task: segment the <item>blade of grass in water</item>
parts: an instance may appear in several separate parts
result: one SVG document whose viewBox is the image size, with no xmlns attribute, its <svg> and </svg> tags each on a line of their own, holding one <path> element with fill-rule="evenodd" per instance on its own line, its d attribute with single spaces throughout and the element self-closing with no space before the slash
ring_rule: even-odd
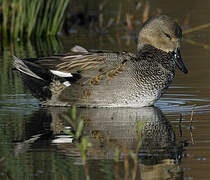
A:
<svg viewBox="0 0 210 180">
<path fill-rule="evenodd" d="M 68 3 L 68 1 L 66 0 L 61 0 L 58 4 L 58 0 L 57 3 L 57 7 L 58 7 L 55 15 L 53 19 L 52 26 L 52 30 L 51 28 L 50 34 L 54 35 L 57 34 L 60 29 L 61 26 L 62 28 L 63 22 L 63 16 L 67 7 Z"/>
<path fill-rule="evenodd" d="M 25 27 L 24 29 L 24 27 L 25 23 L 29 23 L 27 14 L 26 13 L 26 8 L 27 10 L 26 3 L 28 1 L 22 0 L 19 2 L 21 3 L 20 6 L 21 11 L 20 22 L 20 26 L 19 35 L 22 39 L 24 32 Z"/>
<path fill-rule="evenodd" d="M 36 35 L 41 36 L 43 34 L 44 30 L 48 29 L 47 28 L 48 20 L 48 16 L 50 5 L 51 4 L 46 2 L 46 4 L 44 3 L 42 3 L 40 10 L 40 14 L 43 14 L 43 16 L 41 20 L 39 17 L 38 22 L 38 28 L 36 30 Z"/>
<path fill-rule="evenodd" d="M 14 32 L 14 28 L 16 17 L 16 0 L 13 0 L 12 4 L 11 8 L 12 6 L 12 15 L 11 19 L 10 32 L 11 36 Z"/>
<path fill-rule="evenodd" d="M 60 21 L 60 25 L 58 22 L 57 28 L 57 32 L 56 33 L 60 32 L 62 27 L 63 27 L 63 24 L 65 19 L 64 16 L 65 18 L 65 13 L 68 8 L 69 4 L 70 4 L 69 1 L 65 1 L 63 10 L 60 16 L 59 23 Z"/>
<path fill-rule="evenodd" d="M 28 10 L 28 19 L 29 23 L 27 25 L 27 36 L 28 38 L 31 37 L 32 32 L 35 26 L 38 15 L 39 10 L 42 2 L 41 1 L 33 0 L 31 1 L 31 5 L 32 6 L 29 6 L 30 4 L 29 2 L 28 5 L 28 7 L 30 7 Z"/>
<path fill-rule="evenodd" d="M 8 2 L 7 0 L 2 0 L 3 14 L 3 35 L 6 39 L 7 37 L 7 27 L 9 11 L 7 10 L 9 9 L 8 5 L 9 7 Z"/>
<path fill-rule="evenodd" d="M 22 16 L 21 11 L 21 1 L 17 3 L 18 7 L 17 8 L 17 12 L 14 28 L 14 33 L 11 35 L 15 38 L 17 38 L 19 34 L 20 28 L 21 14 Z"/>
<path fill-rule="evenodd" d="M 48 17 L 50 17 L 48 21 L 47 27 L 46 30 L 47 30 L 46 33 L 48 35 L 52 35 L 50 33 L 52 25 L 52 20 L 55 14 L 55 11 L 54 11 L 56 8 L 56 0 L 53 0 L 53 3 L 50 3 L 50 7 Z M 49 2 L 50 1 L 46 2 L 49 3 Z"/>
<path fill-rule="evenodd" d="M 59 0 L 61 1 L 53 0 L 49 1 L 45 0 L 39 1 L 41 0 L 18 0 L 20 1 L 14 0 L 9 1 L 7 0 L 2 0 L 3 13 L 3 17 L 2 28 L 3 37 L 7 37 L 7 30 L 9 30 L 11 37 L 15 38 L 22 37 L 26 35 L 29 39 L 33 35 L 39 36 L 50 35 L 56 35 L 60 31 L 64 21 L 65 12 L 70 0 Z M 11 5 L 11 8 L 8 7 Z"/>
</svg>

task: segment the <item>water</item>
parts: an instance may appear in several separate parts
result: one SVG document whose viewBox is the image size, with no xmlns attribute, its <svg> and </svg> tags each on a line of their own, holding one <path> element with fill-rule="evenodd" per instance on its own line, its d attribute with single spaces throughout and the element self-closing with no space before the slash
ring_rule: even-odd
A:
<svg viewBox="0 0 210 180">
<path fill-rule="evenodd" d="M 77 109 L 85 121 L 84 135 L 88 135 L 92 146 L 88 151 L 88 168 L 91 179 L 114 179 L 117 173 L 122 179 L 126 174 L 123 158 L 127 148 L 134 151 L 138 142 L 136 135 L 136 122 L 140 121 L 142 141 L 138 155 L 138 164 L 137 179 L 209 179 L 210 157 L 210 85 L 209 80 L 210 70 L 210 52 L 208 47 L 204 48 L 203 45 L 208 44 L 210 39 L 209 28 L 192 33 L 186 34 L 182 43 L 182 56 L 189 70 L 189 74 L 177 73 L 174 81 L 167 92 L 156 104 L 157 108 L 127 109 Z M 34 42 L 16 42 L 7 44 L 2 42 L 0 57 L 0 170 L 0 179 L 86 179 L 82 163 L 82 159 L 78 149 L 72 141 L 72 137 L 64 133 L 70 127 L 61 116 L 69 111 L 65 108 L 41 108 L 38 100 L 32 97 L 16 72 L 12 71 L 12 55 L 14 54 L 19 57 L 34 57 L 67 52 L 73 45 L 78 44 L 90 49 L 127 50 L 135 52 L 136 45 L 134 36 L 135 32 L 127 33 L 124 27 L 109 29 L 108 33 L 100 35 L 95 33 L 86 34 L 84 28 L 78 27 L 74 33 L 67 37 L 62 37 L 58 39 L 40 40 L 38 39 Z M 209 17 L 207 2 L 201 3 L 182 1 L 182 7 L 176 9 L 179 3 L 169 4 L 162 0 L 160 4 L 151 4 L 151 9 L 160 8 L 166 13 L 178 19 L 181 24 L 185 16 L 190 13 L 191 19 L 189 26 L 192 27 L 208 23 Z M 120 145 L 126 147 L 120 157 L 119 164 L 115 163 L 115 148 Z M 132 174 L 134 167 L 132 159 L 129 159 L 129 173 Z M 182 114 L 182 119 L 180 122 L 180 114 Z M 193 110 L 193 119 L 191 116 Z"/>
</svg>

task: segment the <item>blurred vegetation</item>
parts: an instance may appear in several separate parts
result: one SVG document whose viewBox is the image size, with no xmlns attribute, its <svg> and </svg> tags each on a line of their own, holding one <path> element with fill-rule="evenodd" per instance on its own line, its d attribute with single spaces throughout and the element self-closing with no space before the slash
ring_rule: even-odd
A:
<svg viewBox="0 0 210 180">
<path fill-rule="evenodd" d="M 50 37 L 50 38 L 45 39 L 45 41 L 42 40 L 37 38 L 35 42 L 28 41 L 24 42 L 23 41 L 17 42 L 19 41 L 15 41 L 12 43 L 7 43 L 7 40 L 4 39 L 0 45 L 0 51 L 1 55 L 0 57 L 3 61 L 0 61 L 0 72 L 1 70 L 0 79 L 0 94 L 8 94 L 12 93 L 17 95 L 23 92 L 25 88 L 24 88 L 22 80 L 18 77 L 18 73 L 14 73 L 14 71 L 12 71 L 12 55 L 15 55 L 19 57 L 32 57 L 47 56 L 51 54 L 57 54 L 62 52 L 63 51 L 63 47 L 61 43 L 58 39 L 54 37 Z M 1 100 L 3 97 L 0 98 Z M 9 97 L 4 97 L 7 98 Z"/>
<path fill-rule="evenodd" d="M 27 118 L 31 119 L 30 116 L 24 118 L 21 114 L 16 114 L 16 120 L 13 113 L 13 118 L 5 120 L 0 119 L 1 126 L 0 127 L 0 141 L 1 139 L 0 148 L 0 179 L 16 180 L 31 179 L 37 179 L 41 180 L 52 179 L 58 179 L 71 178 L 77 180 L 84 179 L 83 169 L 79 166 L 75 166 L 73 159 L 66 158 L 54 151 L 32 150 L 34 151 L 28 150 L 32 143 L 26 143 L 25 138 L 27 138 L 26 131 L 25 127 L 27 123 L 36 124 L 33 122 L 27 122 Z M 41 117 L 43 123 L 45 119 L 45 127 L 46 125 L 46 119 Z M 20 135 L 15 131 L 20 128 Z"/>
<path fill-rule="evenodd" d="M 1 24 L 0 22 L 2 34 L 4 38 L 11 37 L 16 39 L 25 37 L 25 36 L 29 38 L 33 35 L 39 36 L 54 35 L 58 34 L 62 27 L 65 17 L 65 13 L 70 1 L 68 0 L 58 0 L 60 1 L 54 0 L 49 1 L 47 0 L 8 0 L 0 0 L 0 8 Z"/>
<path fill-rule="evenodd" d="M 37 37 L 43 37 L 65 33 L 65 34 L 69 34 L 81 31 L 81 26 L 84 26 L 86 31 L 91 31 L 96 32 L 99 34 L 107 33 L 111 27 L 115 26 L 117 31 L 121 26 L 126 32 L 127 44 L 129 44 L 129 39 L 134 37 L 129 37 L 131 33 L 136 33 L 138 28 L 150 17 L 162 13 L 168 13 L 159 7 L 156 2 L 151 3 L 149 0 L 129 0 L 115 1 L 105 0 L 101 1 L 93 0 L 92 1 L 84 0 L 73 1 L 67 0 L 59 0 L 61 1 L 53 0 L 49 1 L 45 0 L 40 1 L 38 0 L 0 0 L 0 37 L 6 39 L 16 39 L 21 40 L 26 37 L 28 38 Z M 210 24 L 208 23 L 194 27 L 190 27 L 191 15 L 190 10 L 181 21 L 176 19 L 182 26 L 184 35 L 210 27 Z M 201 43 L 188 38 L 185 42 L 208 49 L 210 48 L 208 44 Z M 151 5 L 156 3 L 155 7 Z"/>
<path fill-rule="evenodd" d="M 108 28 L 115 24 L 117 26 L 121 25 L 125 25 L 130 30 L 135 29 L 135 24 L 144 23 L 148 19 L 149 15 L 150 4 L 146 1 L 132 1 L 128 3 L 127 1 L 121 2 L 114 2 L 111 7 L 107 0 L 100 2 L 96 1 L 80 0 L 74 2 L 69 0 L 59 0 L 61 1 L 53 0 L 49 1 L 45 0 L 41 1 L 37 0 L 0 0 L 0 17 L 1 21 L 0 25 L 1 35 L 4 38 L 14 38 L 14 39 L 26 37 L 39 36 L 57 35 L 58 33 L 63 31 L 68 34 L 72 28 L 78 25 L 85 25 L 88 30 L 92 29 L 97 32 L 106 32 Z M 154 10 L 156 11 L 150 12 L 154 15 L 158 14 L 162 11 L 159 9 Z M 108 12 L 107 9 L 114 10 L 114 13 Z"/>
</svg>

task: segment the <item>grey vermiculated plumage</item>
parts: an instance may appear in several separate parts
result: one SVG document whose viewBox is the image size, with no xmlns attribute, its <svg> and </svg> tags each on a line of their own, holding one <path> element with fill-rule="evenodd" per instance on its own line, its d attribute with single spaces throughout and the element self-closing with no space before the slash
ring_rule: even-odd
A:
<svg viewBox="0 0 210 180">
<path fill-rule="evenodd" d="M 144 24 L 139 33 L 137 50 L 138 49 L 137 55 L 127 52 L 88 51 L 78 46 L 73 48 L 71 53 L 63 55 L 40 58 L 30 63 L 30 59 L 26 60 L 15 59 L 15 67 L 23 74 L 28 74 L 23 76 L 24 82 L 27 82 L 27 75 L 30 79 L 30 90 L 36 95 L 37 90 L 33 83 L 32 78 L 38 80 L 34 75 L 38 75 L 40 83 L 47 82 L 38 90 L 39 94 L 38 97 L 44 101 L 43 105 L 52 106 L 68 106 L 75 105 L 81 107 L 136 107 L 149 106 L 154 104 L 166 90 L 174 78 L 176 65 L 182 71 L 187 73 L 187 70 L 181 58 L 180 50 L 180 43 L 182 36 L 182 31 L 178 24 L 168 17 L 164 15 L 159 15 L 150 19 Z M 29 67 L 25 70 L 18 67 Z M 18 66 L 18 61 L 22 65 Z M 30 71 L 32 72 L 30 76 Z"/>
</svg>

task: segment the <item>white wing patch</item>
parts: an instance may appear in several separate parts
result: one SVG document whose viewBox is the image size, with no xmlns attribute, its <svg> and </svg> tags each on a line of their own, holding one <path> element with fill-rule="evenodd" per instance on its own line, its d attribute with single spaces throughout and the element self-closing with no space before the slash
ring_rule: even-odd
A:
<svg viewBox="0 0 210 180">
<path fill-rule="evenodd" d="M 69 81 L 66 81 L 62 83 L 67 87 L 68 87 L 72 84 L 69 83 Z"/>
<path fill-rule="evenodd" d="M 70 73 L 59 71 L 55 70 L 51 70 L 49 71 L 55 75 L 59 76 L 60 77 L 72 77 L 74 76 Z"/>
<path fill-rule="evenodd" d="M 52 139 L 52 143 L 72 143 L 74 138 L 70 135 L 60 135 L 55 137 L 57 138 L 53 140 Z"/>
<path fill-rule="evenodd" d="M 88 53 L 87 49 L 84 48 L 80 46 L 76 45 L 71 49 L 71 52 L 77 52 Z"/>
</svg>

